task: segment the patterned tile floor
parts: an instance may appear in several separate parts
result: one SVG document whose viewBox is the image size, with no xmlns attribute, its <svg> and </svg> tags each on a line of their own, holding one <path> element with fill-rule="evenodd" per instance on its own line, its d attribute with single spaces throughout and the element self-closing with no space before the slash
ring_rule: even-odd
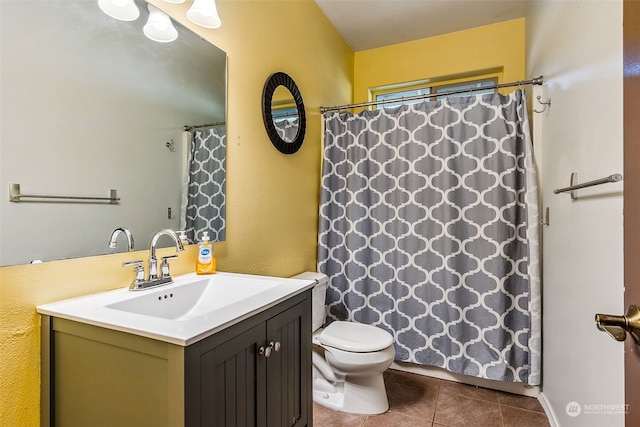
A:
<svg viewBox="0 0 640 427">
<path fill-rule="evenodd" d="M 394 370 L 389 370 L 385 375 L 385 382 L 390 405 L 389 411 L 380 415 L 355 415 L 334 411 L 314 403 L 314 427 L 481 427 L 548 427 L 549 423 L 543 410 L 538 401 L 534 398 L 517 395 Z"/>
</svg>

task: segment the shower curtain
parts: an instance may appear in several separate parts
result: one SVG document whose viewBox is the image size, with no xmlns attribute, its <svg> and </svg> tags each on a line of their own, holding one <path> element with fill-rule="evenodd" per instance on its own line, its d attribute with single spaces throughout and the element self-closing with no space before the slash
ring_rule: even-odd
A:
<svg viewBox="0 0 640 427">
<path fill-rule="evenodd" d="M 225 188 L 226 184 L 226 126 L 222 125 L 186 132 L 188 146 L 183 185 L 181 208 L 181 230 L 186 230 L 189 241 L 194 242 L 201 240 L 203 231 L 208 231 L 210 239 L 215 242 L 225 240 L 226 202 Z"/>
<path fill-rule="evenodd" d="M 452 372 L 495 380 L 540 384 L 540 290 L 538 260 L 538 230 L 537 188 L 524 93 L 519 89 L 509 95 L 491 94 L 450 98 L 355 114 L 331 112 L 323 114 L 325 130 L 319 229 L 318 270 L 330 276 L 327 302 L 329 319 L 348 320 L 379 326 L 394 335 L 396 360 L 440 367 Z"/>
<path fill-rule="evenodd" d="M 277 132 L 281 139 L 285 141 L 290 142 L 294 141 L 296 137 L 298 132 L 299 122 L 299 117 L 293 118 L 287 118 L 279 120 L 274 120 L 274 126 Z"/>
</svg>

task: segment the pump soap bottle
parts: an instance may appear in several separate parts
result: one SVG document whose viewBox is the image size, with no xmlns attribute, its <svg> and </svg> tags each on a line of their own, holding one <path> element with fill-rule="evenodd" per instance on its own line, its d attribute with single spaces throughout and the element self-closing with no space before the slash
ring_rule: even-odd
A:
<svg viewBox="0 0 640 427">
<path fill-rule="evenodd" d="M 216 272 L 216 260 L 213 254 L 212 244 L 209 239 L 208 232 L 204 231 L 202 234 L 202 240 L 199 244 L 198 251 L 198 256 L 196 264 L 196 273 L 199 275 L 208 274 L 212 274 Z"/>
</svg>

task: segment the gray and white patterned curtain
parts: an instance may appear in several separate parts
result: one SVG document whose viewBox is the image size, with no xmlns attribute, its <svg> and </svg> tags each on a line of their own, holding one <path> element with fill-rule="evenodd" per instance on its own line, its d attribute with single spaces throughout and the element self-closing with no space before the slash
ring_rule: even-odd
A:
<svg viewBox="0 0 640 427">
<path fill-rule="evenodd" d="M 291 118 L 278 120 L 274 120 L 274 126 L 277 132 L 281 139 L 285 141 L 290 142 L 294 141 L 296 136 L 297 136 L 299 124 L 299 118 Z"/>
<path fill-rule="evenodd" d="M 327 301 L 329 318 L 376 325 L 390 332 L 395 338 L 396 360 L 444 368 L 452 372 L 495 380 L 540 384 L 540 286 L 538 260 L 538 231 L 537 188 L 524 93 L 518 90 L 507 96 L 493 94 L 450 98 L 355 114 L 331 112 L 324 115 L 325 131 L 320 213 L 318 269 L 330 277 Z"/>
<path fill-rule="evenodd" d="M 200 241 L 203 231 L 208 231 L 211 241 L 224 241 L 226 232 L 226 195 L 225 191 L 226 183 L 226 128 L 225 125 L 194 130 L 191 134 L 188 155 L 187 166 L 185 170 L 185 183 L 186 191 L 183 190 L 181 229 L 186 230 L 189 241 L 193 242 Z"/>
</svg>

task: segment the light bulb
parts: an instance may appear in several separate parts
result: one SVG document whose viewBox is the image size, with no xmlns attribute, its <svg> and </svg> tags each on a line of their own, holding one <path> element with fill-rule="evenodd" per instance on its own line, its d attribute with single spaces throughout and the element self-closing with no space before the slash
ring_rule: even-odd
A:
<svg viewBox="0 0 640 427">
<path fill-rule="evenodd" d="M 113 18 L 124 21 L 134 21 L 140 16 L 140 12 L 133 0 L 98 0 L 99 7 L 104 13 Z"/>
<path fill-rule="evenodd" d="M 194 0 L 193 4 L 187 12 L 187 16 L 189 20 L 202 27 L 215 29 L 220 27 L 221 23 L 214 0 Z"/>
<path fill-rule="evenodd" d="M 178 33 L 176 29 L 173 25 L 170 18 L 161 11 L 150 4 L 148 4 L 149 16 L 147 22 L 143 28 L 144 35 L 153 41 L 165 43 L 173 41 L 177 39 Z"/>
</svg>

